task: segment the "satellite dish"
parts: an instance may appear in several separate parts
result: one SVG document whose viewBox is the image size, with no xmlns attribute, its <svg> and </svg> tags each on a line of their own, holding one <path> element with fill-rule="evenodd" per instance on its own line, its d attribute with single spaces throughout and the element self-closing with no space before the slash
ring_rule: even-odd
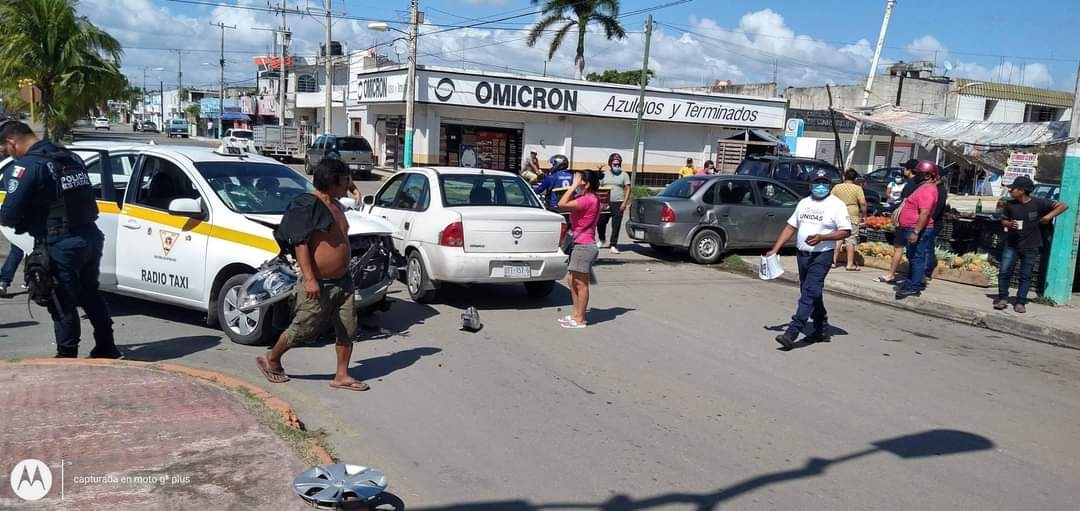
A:
<svg viewBox="0 0 1080 511">
<path fill-rule="evenodd" d="M 952 71 L 953 67 L 953 64 L 949 61 L 947 60 L 943 62 L 943 66 L 945 70 L 946 74 Z"/>
</svg>

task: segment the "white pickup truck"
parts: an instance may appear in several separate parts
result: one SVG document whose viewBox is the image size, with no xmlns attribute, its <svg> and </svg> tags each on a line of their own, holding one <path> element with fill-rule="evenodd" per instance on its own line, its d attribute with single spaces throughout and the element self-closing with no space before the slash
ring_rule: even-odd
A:
<svg viewBox="0 0 1080 511">
<path fill-rule="evenodd" d="M 272 233 L 293 196 L 313 190 L 307 177 L 267 157 L 202 147 L 98 142 L 72 144 L 71 148 L 85 160 L 98 196 L 99 228 L 106 234 L 100 281 L 102 290 L 207 312 L 207 325 L 220 326 L 232 340 L 245 345 L 271 342 L 288 323 L 292 313 L 287 300 L 247 311 L 239 306 L 239 295 L 246 280 L 268 261 L 281 254 L 281 248 Z M 392 236 L 394 228 L 382 219 L 349 209 L 349 237 L 353 254 L 352 275 L 356 288 L 357 309 L 370 310 L 381 306 L 397 272 Z M 8 240 L 29 253 L 34 242 L 26 234 L 16 235 L 9 227 L 0 230 Z M 14 166 L 10 157 L 0 163 L 4 177 L 9 176 Z M 342 203 L 352 208 L 351 199 Z"/>
</svg>

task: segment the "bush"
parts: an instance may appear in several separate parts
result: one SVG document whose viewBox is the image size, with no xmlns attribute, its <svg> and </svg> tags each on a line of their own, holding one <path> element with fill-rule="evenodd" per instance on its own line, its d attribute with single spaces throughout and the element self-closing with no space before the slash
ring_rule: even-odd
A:
<svg viewBox="0 0 1080 511">
<path fill-rule="evenodd" d="M 631 191 L 632 199 L 652 197 L 659 193 L 659 190 L 643 186 L 636 186 L 638 187 L 633 187 Z"/>
</svg>

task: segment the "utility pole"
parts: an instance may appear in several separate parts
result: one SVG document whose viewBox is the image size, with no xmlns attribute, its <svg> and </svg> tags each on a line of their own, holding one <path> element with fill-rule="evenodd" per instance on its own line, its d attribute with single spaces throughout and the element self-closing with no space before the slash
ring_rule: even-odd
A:
<svg viewBox="0 0 1080 511">
<path fill-rule="evenodd" d="M 1078 239 L 1077 220 L 1080 207 L 1080 86 L 1080 85 L 1080 66 L 1078 66 L 1077 82 L 1074 93 L 1070 131 L 1072 142 L 1068 145 L 1061 182 L 1060 198 L 1069 208 L 1055 219 L 1054 234 L 1049 253 L 1049 259 L 1044 296 L 1059 305 L 1068 305 L 1071 301 L 1077 254 Z"/>
<path fill-rule="evenodd" d="M 159 123 L 157 123 L 159 127 L 163 126 L 165 121 L 164 98 L 164 94 L 163 79 L 159 83 L 159 97 L 161 105 L 160 109 L 160 113 L 161 117 Z"/>
<path fill-rule="evenodd" d="M 287 27 L 286 18 L 287 10 L 285 0 L 282 0 L 279 10 L 282 18 L 281 30 L 275 34 L 280 39 L 276 42 L 279 50 L 279 104 L 278 109 L 279 127 L 282 128 L 282 137 L 284 137 L 284 132 L 286 109 L 287 94 L 286 85 L 286 69 L 287 49 L 290 39 L 290 34 Z"/>
<path fill-rule="evenodd" d="M 896 136 L 895 132 L 891 132 L 886 162 L 886 167 L 892 167 L 893 163 L 894 151 Z M 906 71 L 901 70 L 895 101 L 895 106 L 899 107 L 901 103 L 902 92 Z"/>
<path fill-rule="evenodd" d="M 416 70 L 418 23 L 418 0 L 410 0 L 409 54 L 406 91 L 406 105 L 404 147 L 404 168 L 411 168 L 413 164 L 414 124 L 414 113 L 416 90 Z"/>
<path fill-rule="evenodd" d="M 324 48 L 325 70 L 325 100 L 324 133 L 329 134 L 333 132 L 332 118 L 333 96 L 332 85 L 333 87 L 333 73 L 331 51 L 332 28 L 331 9 L 332 0 L 325 0 L 325 44 Z"/>
<path fill-rule="evenodd" d="M 182 116 L 184 110 L 183 105 L 184 101 L 183 94 L 183 85 L 182 79 L 183 75 L 182 70 L 182 50 L 178 49 L 176 50 L 178 57 L 178 83 L 177 92 L 178 114 Z"/>
<path fill-rule="evenodd" d="M 632 188 L 637 186 L 638 173 L 639 167 L 639 148 L 641 141 L 641 136 L 642 122 L 645 109 L 645 97 L 648 78 L 648 67 L 650 52 L 650 48 L 653 24 L 653 18 L 651 14 L 647 17 L 645 29 L 645 41 L 643 61 L 640 79 L 640 84 L 637 117 L 635 125 L 635 132 L 632 162 L 632 171 L 631 182 Z"/>
<path fill-rule="evenodd" d="M 887 0 L 886 8 L 878 39 L 863 96 L 861 106 L 866 108 L 870 96 L 877 67 L 883 47 L 887 31 L 888 26 L 896 0 Z M 857 121 L 854 129 L 847 156 L 845 159 L 849 166 L 854 166 L 854 159 L 856 148 L 862 125 L 862 123 Z"/>
<path fill-rule="evenodd" d="M 220 65 L 219 76 L 219 103 L 217 129 L 217 138 L 221 139 L 223 135 L 224 89 L 224 71 L 225 67 L 224 50 L 224 32 L 226 28 L 232 29 L 236 29 L 236 25 L 228 26 L 221 22 L 217 23 L 209 23 L 213 26 L 219 27 L 221 31 L 220 46 L 220 57 L 219 61 Z"/>
</svg>

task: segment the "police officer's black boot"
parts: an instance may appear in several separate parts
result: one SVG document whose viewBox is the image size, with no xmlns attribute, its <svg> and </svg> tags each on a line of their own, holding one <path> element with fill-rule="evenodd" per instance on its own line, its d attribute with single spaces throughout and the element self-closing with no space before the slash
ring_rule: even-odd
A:
<svg viewBox="0 0 1080 511">
<path fill-rule="evenodd" d="M 99 332 L 95 330 L 94 334 L 95 340 L 95 346 L 91 351 L 89 357 L 92 358 L 115 359 L 122 359 L 123 355 L 116 346 L 111 332 Z"/>
</svg>

